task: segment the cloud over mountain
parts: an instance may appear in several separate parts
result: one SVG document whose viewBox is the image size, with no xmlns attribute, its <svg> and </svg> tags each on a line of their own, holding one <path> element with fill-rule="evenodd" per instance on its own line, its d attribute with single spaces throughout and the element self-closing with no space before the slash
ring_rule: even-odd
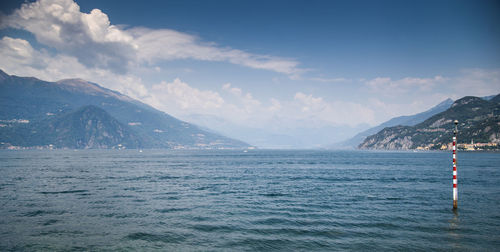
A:
<svg viewBox="0 0 500 252">
<path fill-rule="evenodd" d="M 234 15 L 213 15 L 206 10 L 196 12 L 197 6 L 182 6 L 182 15 L 171 2 L 162 5 L 170 15 L 159 15 L 147 5 L 139 3 L 115 9 L 110 3 L 96 3 L 102 10 L 94 8 L 89 2 L 68 0 L 40 0 L 33 2 L 26 2 L 0 19 L 0 68 L 13 75 L 31 76 L 50 81 L 72 78 L 86 79 L 139 100 L 178 117 L 187 118 L 191 115 L 205 115 L 221 117 L 235 125 L 261 129 L 276 128 L 304 128 L 307 133 L 324 126 L 340 126 L 356 127 L 367 124 L 374 125 L 395 116 L 418 113 L 449 97 L 454 99 L 467 95 L 483 96 L 499 92 L 500 72 L 495 64 L 478 64 L 465 58 L 467 65 L 453 64 L 445 69 L 430 63 L 440 58 L 433 54 L 423 55 L 432 61 L 416 60 L 415 52 L 394 46 L 384 40 L 359 39 L 369 32 L 358 27 L 360 37 L 355 39 L 339 35 L 353 35 L 349 18 L 339 27 L 330 16 L 315 12 L 318 18 L 291 19 L 277 12 L 269 11 L 266 26 L 254 19 L 267 13 L 247 13 L 245 22 L 226 25 L 234 19 Z M 145 18 L 132 16 L 138 11 L 131 6 L 149 10 Z M 214 3 L 208 5 L 226 12 L 235 8 Z M 420 37 L 414 37 L 412 46 L 427 47 L 435 44 L 421 44 Z M 434 48 L 433 53 L 450 46 L 445 40 L 445 46 Z M 416 64 L 433 65 L 432 69 L 422 68 Z M 408 57 L 400 57 L 401 50 L 408 51 Z M 461 70 L 463 66 L 476 68 Z M 274 23 L 278 16 L 284 19 Z M 298 27 L 296 20 L 304 21 Z"/>
</svg>

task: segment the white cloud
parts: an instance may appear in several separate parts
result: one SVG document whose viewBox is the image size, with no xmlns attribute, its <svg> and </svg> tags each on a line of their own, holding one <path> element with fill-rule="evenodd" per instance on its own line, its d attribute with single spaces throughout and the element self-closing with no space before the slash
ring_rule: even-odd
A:
<svg viewBox="0 0 500 252">
<path fill-rule="evenodd" d="M 258 55 L 231 48 L 222 48 L 213 43 L 205 43 L 200 41 L 197 37 L 187 34 L 167 29 L 163 29 L 155 30 L 143 28 L 135 28 L 128 31 L 134 36 L 138 49 L 139 59 L 148 62 L 156 62 L 161 60 L 192 59 L 207 61 L 224 61 L 252 68 L 259 69 L 269 70 L 290 75 L 301 74 L 304 70 L 298 68 L 298 62 L 294 60 L 280 58 L 267 55 Z"/>
<path fill-rule="evenodd" d="M 192 114 L 207 114 L 222 116 L 227 120 L 241 125 L 252 126 L 257 128 L 268 127 L 270 122 L 277 122 L 282 123 L 276 127 L 285 126 L 290 127 L 297 121 L 302 120 L 306 122 L 301 126 L 309 127 L 307 120 L 320 125 L 330 124 L 355 124 L 371 120 L 372 114 L 359 104 L 340 102 L 327 102 L 323 98 L 298 92 L 287 100 L 270 99 L 269 103 L 265 104 L 250 93 L 228 83 L 224 84 L 221 89 L 222 93 L 210 90 L 203 90 L 193 87 L 177 78 L 170 82 L 162 82 L 149 88 L 142 84 L 141 79 L 131 75 L 122 75 L 113 73 L 108 70 L 89 68 L 82 64 L 74 57 L 62 55 L 52 55 L 44 51 L 38 51 L 32 48 L 28 41 L 4 37 L 0 42 L 0 54 L 5 57 L 0 62 L 0 67 L 10 74 L 25 76 L 36 76 L 45 80 L 54 81 L 65 78 L 81 78 L 98 83 L 108 88 L 113 89 L 152 105 L 157 108 L 177 116 Z M 361 120 L 354 120 L 349 116 L 358 114 Z M 37 69 L 37 65 L 43 66 Z"/>
<path fill-rule="evenodd" d="M 375 113 L 371 108 L 358 103 L 336 100 L 338 101 L 326 101 L 321 97 L 315 97 L 311 94 L 305 94 L 301 92 L 297 92 L 294 97 L 294 102 L 288 105 L 291 109 L 290 113 L 295 113 L 298 119 L 306 119 L 310 121 L 310 123 L 320 125 L 349 125 L 354 126 L 358 124 L 365 123 L 373 124 L 376 120 Z M 300 111 L 303 113 L 296 113 L 296 111 Z"/>
<path fill-rule="evenodd" d="M 367 104 L 377 111 L 377 121 L 381 122 L 396 116 L 415 114 L 427 110 L 448 98 L 457 99 L 467 96 L 482 96 L 495 95 L 500 93 L 500 69 L 464 69 L 454 76 L 436 76 L 432 78 L 420 78 L 408 77 L 396 80 L 388 77 L 384 78 L 377 78 L 366 81 L 365 85 L 369 87 L 371 92 L 377 94 L 367 100 Z"/>
<path fill-rule="evenodd" d="M 203 91 L 192 87 L 178 78 L 176 78 L 173 82 L 169 83 L 165 82 L 152 86 L 151 99 L 152 104 L 164 110 L 172 110 L 172 106 L 185 113 L 191 113 L 199 111 L 208 111 L 220 108 L 224 104 L 224 100 L 217 92 L 209 91 Z"/>
<path fill-rule="evenodd" d="M 146 103 L 150 104 L 159 109 L 167 112 L 180 118 L 185 118 L 191 115 L 210 115 L 224 118 L 226 120 L 238 124 L 247 124 L 252 125 L 261 124 L 264 116 L 265 117 L 270 115 L 262 112 L 264 108 L 258 100 L 254 99 L 250 93 L 244 93 L 241 89 L 233 87 L 228 83 L 222 86 L 222 94 L 218 92 L 210 90 L 203 90 L 192 86 L 176 77 L 172 82 L 162 82 L 152 86 L 149 96 L 143 99 Z"/>
<path fill-rule="evenodd" d="M 227 83 L 223 85 L 223 90 L 225 90 L 231 93 L 236 96 L 240 97 L 242 94 L 242 90 L 239 88 L 231 87 L 231 84 L 229 83 Z"/>
<path fill-rule="evenodd" d="M 500 69 L 463 69 L 460 76 L 454 78 L 453 83 L 450 83 L 450 87 L 454 92 L 454 98 L 460 98 L 467 95 L 479 96 L 483 96 L 494 95 L 500 93 Z"/>
<path fill-rule="evenodd" d="M 441 97 L 452 98 L 457 99 L 467 95 L 478 96 L 483 96 L 496 94 L 500 92 L 500 69 L 462 69 L 457 75 L 444 77 L 439 75 L 432 78 L 424 78 L 406 77 L 401 79 L 395 80 L 389 77 L 380 77 L 365 81 L 365 85 L 370 88 L 372 92 L 380 95 L 398 97 L 405 97 L 410 100 L 417 99 L 424 100 L 432 103 L 437 101 L 428 99 L 430 97 L 436 98 Z"/>
<path fill-rule="evenodd" d="M 446 78 L 440 76 L 436 76 L 432 78 L 422 78 L 406 77 L 401 79 L 395 80 L 389 77 L 379 77 L 366 81 L 365 84 L 374 92 L 386 95 L 400 95 L 406 93 L 418 91 L 430 91 L 437 84 L 446 81 Z"/>
<path fill-rule="evenodd" d="M 0 62 L 0 68 L 10 74 L 21 76 L 34 76 L 43 80 L 54 81 L 70 78 L 80 78 L 97 83 L 107 88 L 115 90 L 136 99 L 140 99 L 148 95 L 148 91 L 139 77 L 128 74 L 117 74 L 105 69 L 89 68 L 81 63 L 74 57 L 62 54 L 58 54 L 54 55 L 44 50 L 37 50 L 32 47 L 28 41 L 21 39 L 16 39 L 5 36 L 0 41 L 0 55 L 2 55 Z"/>
<path fill-rule="evenodd" d="M 21 39 L 16 39 L 8 37 L 3 37 L 0 41 L 0 50 L 1 54 L 4 58 L 4 63 L 8 63 L 10 65 L 23 65 L 32 63 L 33 59 L 34 50 L 28 41 Z"/>
<path fill-rule="evenodd" d="M 323 98 L 299 92 L 288 99 L 279 100 L 273 97 L 266 103 L 254 98 L 252 94 L 228 83 L 221 86 L 221 93 L 210 90 L 203 90 L 193 87 L 177 78 L 170 83 L 164 82 L 153 86 L 146 101 L 156 107 L 181 118 L 188 117 L 193 114 L 210 115 L 220 117 L 233 124 L 247 127 L 262 128 L 297 127 L 308 128 L 321 127 L 331 125 L 349 125 L 354 126 L 361 123 L 375 123 L 375 112 L 368 107 L 352 102 L 337 101 L 329 102 Z"/>
<path fill-rule="evenodd" d="M 352 82 L 352 80 L 350 79 L 339 77 L 341 78 L 330 78 L 314 77 L 315 78 L 310 78 L 310 80 L 319 82 L 330 83 L 341 83 Z"/>
<path fill-rule="evenodd" d="M 427 103 L 421 99 L 414 100 L 407 103 L 403 105 L 402 104 L 388 101 L 386 99 L 382 100 L 378 98 L 371 98 L 367 100 L 370 108 L 377 112 L 376 122 L 381 123 L 398 116 L 415 114 L 423 111 L 435 105 L 437 105 L 433 103 Z M 441 101 L 447 99 L 445 98 L 441 99 L 437 99 L 434 101 Z"/>
<path fill-rule="evenodd" d="M 306 70 L 298 68 L 299 62 L 268 55 L 261 55 L 249 53 L 241 50 L 218 46 L 213 43 L 204 42 L 192 35 L 168 29 L 156 29 L 138 28 L 122 29 L 115 25 L 112 25 L 107 15 L 98 9 L 94 9 L 89 13 L 82 13 L 79 6 L 71 0 L 40 0 L 36 2 L 24 4 L 12 14 L 4 18 L 2 27 L 11 27 L 28 31 L 34 34 L 38 42 L 45 45 L 56 49 L 61 53 L 76 57 L 79 62 L 88 67 L 106 69 L 121 74 L 126 73 L 130 67 L 135 67 L 140 64 L 171 60 L 186 59 L 226 62 L 251 68 L 273 71 L 295 77 Z"/>
<path fill-rule="evenodd" d="M 222 113 L 226 113 L 226 116 L 234 118 L 232 121 L 236 122 L 237 121 L 241 123 L 254 123 L 258 122 L 260 123 L 270 116 L 267 110 L 260 100 L 254 98 L 250 92 L 244 92 L 241 88 L 233 87 L 231 83 L 227 83 L 222 86 L 222 89 L 227 96 L 228 94 L 226 101 L 228 102 L 227 111 Z"/>
<path fill-rule="evenodd" d="M 368 89 L 370 96 L 364 103 L 376 112 L 376 124 L 380 123 L 397 116 L 410 115 L 422 112 L 434 106 L 448 98 L 453 96 L 450 89 L 446 87 L 452 82 L 453 78 L 449 78 L 438 75 L 430 78 L 407 77 L 399 79 L 395 79 L 388 77 L 378 77 L 373 79 L 365 80 L 364 84 Z"/>
<path fill-rule="evenodd" d="M 278 112 L 282 109 L 282 105 L 280 101 L 274 98 L 272 98 L 270 99 L 271 105 L 268 109 L 270 112 L 274 113 Z"/>
<path fill-rule="evenodd" d="M 315 77 L 303 80 L 330 83 L 352 83 L 349 90 L 360 91 L 360 97 L 375 97 L 357 102 L 327 99 L 326 93 L 320 96 L 303 92 L 296 92 L 288 97 L 262 99 L 241 88 L 228 83 L 217 89 L 203 90 L 178 79 L 147 86 L 131 69 L 149 69 L 157 74 L 165 73 L 167 67 L 161 68 L 157 64 L 167 61 L 186 59 L 214 62 L 225 62 L 255 69 L 261 69 L 283 74 L 273 78 L 274 82 L 283 86 L 286 78 L 297 79 L 307 70 L 299 67 L 299 61 L 268 55 L 260 55 L 207 42 L 201 38 L 175 30 L 134 27 L 129 28 L 113 25 L 108 16 L 97 8 L 87 13 L 81 13 L 79 5 L 70 0 L 41 0 L 32 3 L 27 3 L 10 15 L 3 18 L 0 28 L 10 27 L 30 31 L 40 44 L 56 50 L 37 49 L 26 40 L 4 36 L 0 41 L 0 68 L 11 74 L 23 76 L 34 76 L 45 80 L 54 81 L 65 78 L 82 78 L 148 103 L 168 113 L 181 116 L 193 113 L 222 116 L 229 121 L 242 125 L 260 128 L 271 127 L 300 127 L 311 128 L 318 125 L 338 125 L 347 124 L 352 126 L 362 123 L 374 124 L 395 116 L 420 112 L 449 97 L 456 99 L 466 95 L 490 95 L 500 92 L 500 70 L 470 69 L 464 70 L 457 76 L 438 76 L 427 78 L 410 77 L 402 78 L 380 77 L 368 80 L 363 78 L 357 79 Z M 355 90 L 356 84 L 364 85 L 359 90 Z M 370 90 L 369 96 L 363 90 Z M 188 72 L 193 70 L 183 69 Z"/>
<path fill-rule="evenodd" d="M 295 94 L 294 99 L 297 101 L 301 104 L 301 111 L 305 112 L 314 111 L 318 111 L 326 109 L 327 105 L 326 105 L 321 97 L 317 98 L 313 97 L 311 94 L 307 95 L 303 93 L 299 92 Z"/>
<path fill-rule="evenodd" d="M 24 30 L 31 32 L 40 43 L 58 50 L 58 52 L 77 58 L 79 62 L 89 67 L 107 69 L 117 73 L 125 73 L 129 65 L 133 62 L 135 50 L 134 49 L 133 38 L 126 32 L 113 25 L 111 25 L 107 15 L 96 9 L 87 14 L 80 12 L 79 6 L 74 2 L 70 0 L 41 0 L 36 2 L 24 4 L 3 20 L 6 26 Z"/>
<path fill-rule="evenodd" d="M 248 92 L 244 93 L 241 88 L 233 87 L 232 87 L 230 83 L 226 83 L 228 84 L 223 85 L 223 89 L 233 95 L 232 96 L 237 98 L 237 102 L 245 107 L 245 110 L 249 112 L 253 110 L 261 105 L 260 101 L 256 99 L 254 99 L 252 94 Z"/>
</svg>

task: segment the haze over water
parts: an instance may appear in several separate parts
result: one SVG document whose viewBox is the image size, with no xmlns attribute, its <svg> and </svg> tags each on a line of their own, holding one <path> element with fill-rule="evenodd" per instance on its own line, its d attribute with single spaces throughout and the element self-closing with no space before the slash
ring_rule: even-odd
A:
<svg viewBox="0 0 500 252">
<path fill-rule="evenodd" d="M 277 151 L 264 150 L 248 151 L 137 151 L 95 150 L 66 151 L 11 151 L 1 150 L 0 158 L 0 250 L 238 250 L 423 250 L 454 250 L 458 251 L 479 250 L 495 251 L 500 245 L 500 217 L 498 200 L 500 193 L 500 155 L 496 153 L 458 153 L 459 207 L 457 212 L 452 211 L 451 153 L 445 152 L 421 152 Z"/>
</svg>

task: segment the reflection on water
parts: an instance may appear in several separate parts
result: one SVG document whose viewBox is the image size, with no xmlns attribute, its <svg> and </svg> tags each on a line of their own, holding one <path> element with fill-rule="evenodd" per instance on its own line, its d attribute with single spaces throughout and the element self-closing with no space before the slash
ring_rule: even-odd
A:
<svg viewBox="0 0 500 252">
<path fill-rule="evenodd" d="M 456 209 L 452 208 L 451 213 L 452 211 L 452 219 L 448 222 L 450 222 L 449 228 L 449 232 L 448 232 L 451 239 L 451 247 L 454 249 L 459 249 L 461 248 L 460 243 L 460 233 L 458 232 L 460 228 L 459 224 L 459 216 L 458 209 Z"/>
</svg>

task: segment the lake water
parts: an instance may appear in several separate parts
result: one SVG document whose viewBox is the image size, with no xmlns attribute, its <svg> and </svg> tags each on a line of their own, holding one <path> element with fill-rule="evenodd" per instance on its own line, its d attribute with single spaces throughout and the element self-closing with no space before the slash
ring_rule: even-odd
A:
<svg viewBox="0 0 500 252">
<path fill-rule="evenodd" d="M 279 250 L 286 251 L 309 250 L 417 250 L 425 251 L 448 250 L 463 251 L 474 250 L 499 251 L 500 244 L 500 153 L 458 153 L 459 211 L 452 211 L 452 168 L 451 153 L 444 152 L 278 151 L 261 150 L 249 151 L 179 151 L 145 150 L 141 153 L 136 150 L 79 150 L 8 151 L 3 149 L 0 154 L 0 250 L 49 250 L 187 250 L 218 251 L 223 250 L 246 251 Z"/>
</svg>

